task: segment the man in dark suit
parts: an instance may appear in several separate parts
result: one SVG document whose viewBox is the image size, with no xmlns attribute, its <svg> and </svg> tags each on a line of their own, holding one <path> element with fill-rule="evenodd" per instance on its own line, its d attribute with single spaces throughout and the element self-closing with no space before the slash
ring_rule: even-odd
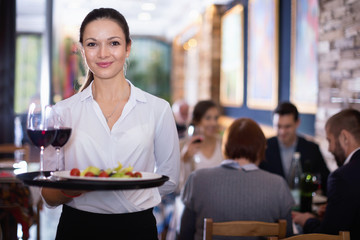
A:
<svg viewBox="0 0 360 240">
<path fill-rule="evenodd" d="M 330 175 L 328 181 L 328 200 L 324 215 L 322 220 L 317 218 L 312 213 L 303 213 L 293 212 L 293 218 L 294 222 L 303 226 L 304 233 L 319 232 L 333 234 L 338 234 L 339 231 L 350 231 L 351 239 L 360 239 L 360 112 L 353 109 L 346 109 L 336 114 L 329 119 L 326 124 L 326 134 L 329 145 L 329 150 L 334 156 L 339 168 Z"/>
<path fill-rule="evenodd" d="M 295 152 L 300 152 L 300 160 L 303 170 L 309 171 L 320 177 L 321 185 L 324 194 L 326 194 L 326 184 L 329 172 L 319 148 L 319 146 L 315 143 L 307 140 L 297 134 L 297 129 L 300 124 L 299 114 L 297 109 L 291 102 L 283 102 L 278 105 L 273 114 L 273 125 L 278 135 L 267 140 L 267 147 L 265 159 L 260 166 L 260 168 L 282 176 L 287 180 L 290 170 L 291 163 Z"/>
</svg>

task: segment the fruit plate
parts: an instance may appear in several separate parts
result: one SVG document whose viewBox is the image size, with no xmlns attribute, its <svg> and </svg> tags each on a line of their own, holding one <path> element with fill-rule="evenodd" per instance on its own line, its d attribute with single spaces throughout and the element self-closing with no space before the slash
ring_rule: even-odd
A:
<svg viewBox="0 0 360 240">
<path fill-rule="evenodd" d="M 59 178 L 59 180 L 33 180 L 39 174 L 38 170 L 37 172 L 29 172 L 16 175 L 15 176 L 27 185 L 61 189 L 84 190 L 121 190 L 140 189 L 158 187 L 162 185 L 169 180 L 169 177 L 162 175 L 155 174 L 156 176 L 149 173 L 142 172 L 144 178 L 132 178 L 134 179 L 116 178 L 112 179 L 108 178 L 96 178 L 92 177 L 88 180 L 84 179 L 76 179 L 68 174 L 69 176 L 68 178 L 64 177 Z M 51 171 L 45 171 L 44 173 L 47 177 L 51 175 Z"/>
<path fill-rule="evenodd" d="M 155 173 L 147 172 L 141 172 L 142 176 L 141 178 L 133 178 L 135 177 L 129 178 L 101 177 L 89 177 L 81 176 L 83 177 L 76 176 L 72 176 L 70 175 L 70 171 L 58 171 L 56 172 L 55 172 L 50 173 L 54 176 L 62 178 L 77 180 L 94 181 L 138 181 L 149 180 L 158 179 L 162 177 L 163 176 Z"/>
</svg>

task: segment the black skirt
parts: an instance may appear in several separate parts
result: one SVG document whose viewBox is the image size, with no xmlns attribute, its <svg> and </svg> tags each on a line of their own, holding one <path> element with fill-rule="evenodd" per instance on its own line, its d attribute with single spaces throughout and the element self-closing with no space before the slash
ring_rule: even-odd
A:
<svg viewBox="0 0 360 240">
<path fill-rule="evenodd" d="M 115 239 L 124 240 L 130 239 L 133 240 L 156 240 L 158 239 L 157 235 L 156 220 L 153 214 L 153 208 L 138 212 L 119 214 L 101 214 L 82 211 L 63 204 L 63 207 L 57 230 L 56 240 L 75 240 L 87 239 L 85 240 L 93 239 L 102 240 L 106 239 L 117 240 Z"/>
</svg>

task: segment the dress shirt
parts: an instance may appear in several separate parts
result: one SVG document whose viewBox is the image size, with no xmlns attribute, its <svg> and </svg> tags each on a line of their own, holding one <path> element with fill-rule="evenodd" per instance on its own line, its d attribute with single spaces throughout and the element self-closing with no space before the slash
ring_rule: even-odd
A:
<svg viewBox="0 0 360 240">
<path fill-rule="evenodd" d="M 360 149 L 360 148 L 357 148 L 353 151 L 352 151 L 346 159 L 343 165 L 345 165 L 350 162 L 350 160 L 354 153 Z"/>
<path fill-rule="evenodd" d="M 292 145 L 288 147 L 279 141 L 279 146 L 281 157 L 282 164 L 284 172 L 284 175 L 287 177 L 284 179 L 288 179 L 290 171 L 291 164 L 293 159 L 293 157 L 297 144 L 297 139 Z"/>
<path fill-rule="evenodd" d="M 92 84 L 83 91 L 56 104 L 55 109 L 61 115 L 65 114 L 65 109 L 69 109 L 71 116 L 67 116 L 66 122 L 71 118 L 72 133 L 68 142 L 64 147 L 65 157 L 62 168 L 68 170 L 75 168 L 82 170 L 90 166 L 95 166 L 102 169 L 113 168 L 120 162 L 124 167 L 133 166 L 134 171 L 155 172 L 161 175 L 167 175 L 170 179 L 162 187 L 156 188 L 120 191 L 92 191 L 75 198 L 67 204 L 72 207 L 85 211 L 100 213 L 123 213 L 139 211 L 156 206 L 161 200 L 161 196 L 173 192 L 178 184 L 180 156 L 178 136 L 173 115 L 169 104 L 164 100 L 147 93 L 134 86 L 128 80 L 131 90 L 131 94 L 119 118 L 110 130 L 98 103 L 94 100 L 92 92 Z M 45 162 L 45 169 L 53 170 L 56 162 L 56 158 L 53 147 L 48 147 Z"/>
<path fill-rule="evenodd" d="M 227 159 L 222 161 L 221 165 L 225 167 L 228 167 L 241 170 L 248 171 L 253 171 L 259 169 L 258 166 L 257 166 L 253 163 L 246 164 L 241 166 L 238 162 L 231 159 Z"/>
</svg>

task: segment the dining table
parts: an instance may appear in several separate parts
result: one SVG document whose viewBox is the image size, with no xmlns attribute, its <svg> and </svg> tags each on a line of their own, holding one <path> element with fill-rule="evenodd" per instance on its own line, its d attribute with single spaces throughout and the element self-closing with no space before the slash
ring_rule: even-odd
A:
<svg viewBox="0 0 360 240">
<path fill-rule="evenodd" d="M 19 223 L 22 228 L 22 239 L 29 239 L 29 229 L 36 221 L 36 211 L 34 211 L 35 204 L 37 204 L 40 200 L 40 192 L 38 187 L 31 187 L 26 185 L 20 180 L 16 176 L 25 172 L 37 170 L 39 163 L 29 163 L 25 161 L 14 161 L 13 159 L 5 160 L 0 160 L 0 213 L 1 231 L 4 239 L 17 239 L 17 227 Z"/>
</svg>

